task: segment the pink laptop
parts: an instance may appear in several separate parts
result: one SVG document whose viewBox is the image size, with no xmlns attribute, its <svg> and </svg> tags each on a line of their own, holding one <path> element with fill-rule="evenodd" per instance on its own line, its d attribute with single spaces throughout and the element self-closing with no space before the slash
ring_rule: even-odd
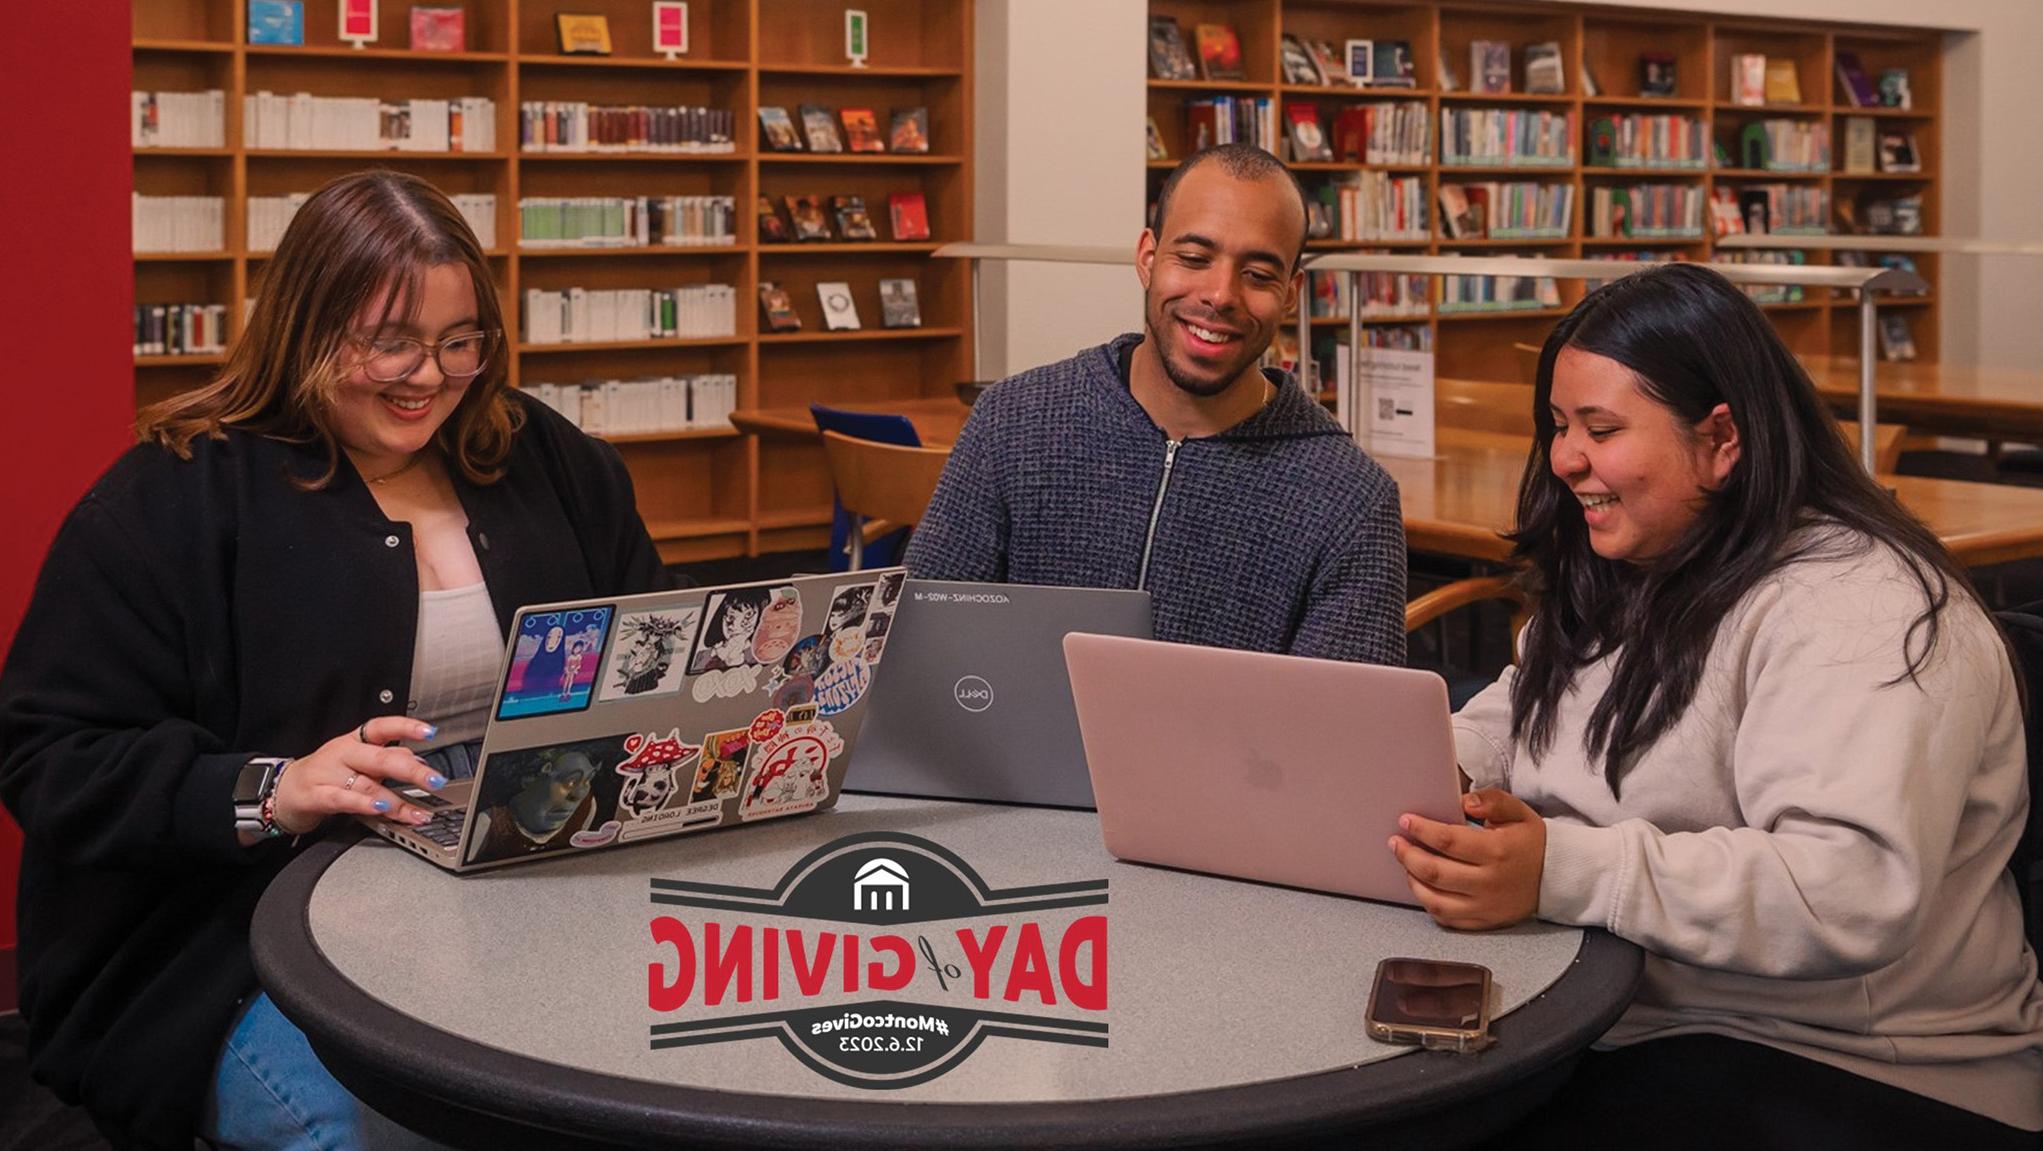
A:
<svg viewBox="0 0 2043 1151">
<path fill-rule="evenodd" d="M 1070 634 L 1063 641 L 1070 682 L 1106 847 L 1116 858 L 1414 905 L 1403 871 L 1386 845 L 1402 812 L 1459 822 L 1459 792 L 1445 683 L 1432 672 L 1099 635 Z"/>
</svg>

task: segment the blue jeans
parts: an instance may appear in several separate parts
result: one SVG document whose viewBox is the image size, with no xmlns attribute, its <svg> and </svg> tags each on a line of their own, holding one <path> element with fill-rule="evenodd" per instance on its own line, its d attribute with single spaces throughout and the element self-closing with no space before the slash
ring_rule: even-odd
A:
<svg viewBox="0 0 2043 1151">
<path fill-rule="evenodd" d="M 202 1119 L 200 1134 L 217 1147 L 234 1151 L 349 1151 L 359 1148 L 423 1151 L 444 1146 L 403 1129 L 359 1101 L 322 1066 L 302 1032 L 279 1012 L 266 993 L 258 992 L 243 1004 L 224 1043 Z"/>
</svg>

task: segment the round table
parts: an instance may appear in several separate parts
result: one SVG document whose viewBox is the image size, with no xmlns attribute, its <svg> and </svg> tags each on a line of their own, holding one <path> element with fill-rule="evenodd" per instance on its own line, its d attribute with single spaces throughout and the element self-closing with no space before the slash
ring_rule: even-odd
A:
<svg viewBox="0 0 2043 1151">
<path fill-rule="evenodd" d="M 1104 852 L 1093 813 L 849 795 L 832 811 L 457 878 L 374 838 L 313 846 L 271 885 L 256 914 L 251 941 L 261 982 L 341 1082 L 389 1117 L 457 1147 L 764 1146 L 1169 1146 L 1368 1135 L 1372 1146 L 1446 1147 L 1469 1143 L 1518 1118 L 1545 1097 L 1629 1002 L 1643 962 L 1637 949 L 1604 933 L 1532 923 L 1490 934 L 1445 931 L 1414 909 L 1118 862 Z M 1482 962 L 1496 973 L 1496 1046 L 1475 1057 L 1388 1047 L 1367 1038 L 1362 1017 L 1377 960 L 1394 954 Z M 824 1044 L 909 1043 L 913 1024 L 942 1055 L 831 1054 Z M 833 1037 L 833 1027 L 895 1029 Z"/>
</svg>

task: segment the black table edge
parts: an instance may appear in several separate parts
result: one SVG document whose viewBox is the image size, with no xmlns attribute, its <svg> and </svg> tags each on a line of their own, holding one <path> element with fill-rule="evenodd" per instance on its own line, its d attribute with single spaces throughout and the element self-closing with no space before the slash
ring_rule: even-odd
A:
<svg viewBox="0 0 2043 1151">
<path fill-rule="evenodd" d="M 483 1120 L 492 1116 L 573 1139 L 627 1146 L 687 1144 L 785 1147 L 892 1148 L 908 1143 L 962 1147 L 1154 1147 L 1249 1140 L 1296 1139 L 1434 1114 L 1522 1087 L 1572 1060 L 1621 1016 L 1644 968 L 1640 949 L 1601 930 L 1587 928 L 1569 974 L 1492 1026 L 1499 1045 L 1480 1057 L 1421 1051 L 1384 1061 L 1261 1083 L 1151 1096 L 1035 1103 L 934 1103 L 801 1098 L 684 1087 L 599 1073 L 503 1051 L 441 1031 L 383 1003 L 340 974 L 316 947 L 308 920 L 309 901 L 322 874 L 360 837 L 327 839 L 307 849 L 268 886 L 250 929 L 252 955 L 260 982 L 283 1013 L 302 1029 L 336 1079 L 399 1121 L 445 1108 Z M 1359 1025 L 1367 989 L 1357 989 L 1352 1008 Z M 1549 1074 L 1540 1098 L 1559 1081 Z"/>
</svg>

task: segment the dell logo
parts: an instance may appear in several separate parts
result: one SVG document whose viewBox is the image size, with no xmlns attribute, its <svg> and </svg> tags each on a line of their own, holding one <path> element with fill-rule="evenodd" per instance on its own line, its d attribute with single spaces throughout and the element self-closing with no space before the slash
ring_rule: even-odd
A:
<svg viewBox="0 0 2043 1151">
<path fill-rule="evenodd" d="M 993 700 L 993 692 L 989 683 L 982 678 L 974 675 L 969 675 L 960 679 L 954 687 L 954 696 L 960 706 L 970 712 L 982 712 L 991 707 Z"/>
</svg>

